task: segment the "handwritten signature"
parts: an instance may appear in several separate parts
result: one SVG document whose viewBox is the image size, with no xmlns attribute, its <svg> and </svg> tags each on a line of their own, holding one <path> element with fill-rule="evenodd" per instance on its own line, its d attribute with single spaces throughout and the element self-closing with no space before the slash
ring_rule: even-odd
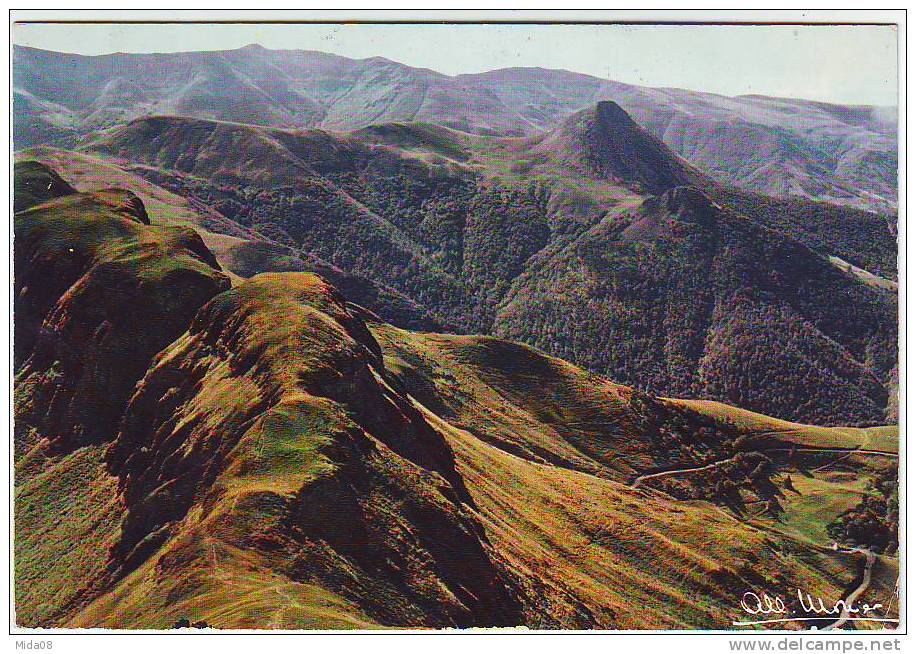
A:
<svg viewBox="0 0 916 654">
<path fill-rule="evenodd" d="M 871 616 L 884 606 L 882 604 L 857 603 L 841 600 L 831 603 L 805 592 L 800 589 L 796 589 L 795 599 L 799 610 L 792 610 L 781 596 L 764 593 L 745 592 L 741 600 L 741 606 L 745 613 L 760 619 L 748 621 L 733 621 L 733 626 L 742 626 L 783 622 L 829 620 L 838 620 L 842 618 L 849 620 L 864 620 L 895 623 L 899 620 Z"/>
</svg>

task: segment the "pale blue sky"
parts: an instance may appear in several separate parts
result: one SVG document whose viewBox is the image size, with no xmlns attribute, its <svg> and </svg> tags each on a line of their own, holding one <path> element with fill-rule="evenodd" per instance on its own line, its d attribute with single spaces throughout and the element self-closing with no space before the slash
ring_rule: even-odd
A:
<svg viewBox="0 0 916 654">
<path fill-rule="evenodd" d="M 434 25 L 175 24 L 15 24 L 15 43 L 54 50 L 87 54 L 233 49 L 255 42 L 269 48 L 318 50 L 355 58 L 380 56 L 413 66 L 429 68 L 449 75 L 515 66 L 534 66 L 565 69 L 630 83 L 649 86 L 671 86 L 734 95 L 753 93 L 848 103 L 895 105 L 897 101 L 897 30 L 890 26 L 734 26 L 608 25 Z"/>
</svg>

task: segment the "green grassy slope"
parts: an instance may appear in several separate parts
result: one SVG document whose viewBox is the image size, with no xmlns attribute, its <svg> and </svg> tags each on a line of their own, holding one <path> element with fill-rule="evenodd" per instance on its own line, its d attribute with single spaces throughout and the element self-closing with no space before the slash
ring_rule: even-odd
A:
<svg viewBox="0 0 916 654">
<path fill-rule="evenodd" d="M 37 161 L 28 161 L 16 167 L 16 173 L 14 177 L 14 211 L 19 212 L 57 197 L 73 193 L 76 190 L 65 181 L 51 168 Z"/>
<path fill-rule="evenodd" d="M 20 595 L 20 614 L 27 622 L 120 627 L 163 627 L 185 617 L 220 627 L 273 628 L 527 624 L 532 626 L 679 627 L 719 628 L 731 614 L 734 585 L 804 585 L 831 595 L 849 578 L 845 565 L 817 548 L 806 554 L 789 539 L 758 531 L 709 505 L 682 503 L 615 482 L 614 455 L 627 460 L 626 469 L 640 470 L 639 437 L 625 426 L 639 424 L 626 389 L 605 382 L 590 399 L 594 376 L 529 349 L 488 339 L 416 335 L 375 323 L 380 343 L 325 282 L 308 274 L 260 275 L 208 303 L 182 335 L 156 358 L 129 404 L 119 433 L 87 487 L 86 510 L 101 517 L 106 493 L 123 518 L 91 526 L 69 525 L 62 538 L 80 533 L 84 547 L 62 555 L 37 533 L 20 534 L 21 579 L 54 561 L 86 581 L 82 600 L 47 592 L 38 607 L 30 594 Z M 35 450 L 23 457 L 22 525 L 43 523 L 50 514 L 67 515 L 59 501 L 39 501 L 74 483 L 65 473 L 71 459 L 34 460 Z M 422 404 L 403 394 L 404 370 L 395 370 L 409 348 L 434 355 L 440 365 L 432 386 L 446 373 L 459 393 L 433 391 Z M 577 420 L 600 409 L 601 396 L 615 403 L 610 410 L 623 424 L 622 438 L 597 452 L 586 439 L 600 440 L 596 422 L 585 428 Z M 100 450 L 88 446 L 69 456 L 99 465 Z M 527 443 L 513 448 L 498 439 L 514 426 Z M 570 413 L 556 413 L 548 398 L 559 397 Z M 607 467 L 592 474 L 577 471 L 598 461 Z M 581 394 L 581 406 L 567 402 Z"/>
<path fill-rule="evenodd" d="M 713 417 L 717 420 L 752 433 L 773 433 L 782 441 L 798 445 L 822 448 L 862 449 L 896 453 L 899 447 L 899 428 L 893 425 L 864 428 L 841 427 L 831 428 L 791 422 L 756 413 L 718 402 L 703 400 L 673 399 L 669 401 L 677 405 L 691 408 L 699 413 Z"/>
</svg>

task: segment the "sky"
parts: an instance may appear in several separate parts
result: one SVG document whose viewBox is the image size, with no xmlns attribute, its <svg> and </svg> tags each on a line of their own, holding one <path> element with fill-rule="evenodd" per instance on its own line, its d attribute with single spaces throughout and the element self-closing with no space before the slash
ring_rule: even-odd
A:
<svg viewBox="0 0 916 654">
<path fill-rule="evenodd" d="M 89 55 L 117 52 L 164 52 L 232 49 L 255 43 L 268 48 L 316 50 L 356 58 L 379 56 L 412 66 L 428 68 L 450 75 L 519 66 L 565 69 L 637 85 L 676 87 L 732 95 L 751 93 L 855 104 L 897 105 L 897 30 L 892 26 L 596 25 L 455 25 L 283 24 L 75 24 L 16 23 L 12 34 L 16 44 Z"/>
</svg>

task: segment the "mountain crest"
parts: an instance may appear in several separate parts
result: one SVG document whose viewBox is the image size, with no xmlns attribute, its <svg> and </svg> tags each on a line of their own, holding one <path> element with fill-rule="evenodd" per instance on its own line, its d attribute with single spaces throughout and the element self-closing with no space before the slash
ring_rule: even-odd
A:
<svg viewBox="0 0 916 654">
<path fill-rule="evenodd" d="M 588 135 L 592 161 L 600 173 L 628 182 L 635 182 L 650 192 L 660 193 L 672 188 L 696 183 L 700 175 L 657 138 L 638 125 L 616 102 L 602 101 L 595 106 Z"/>
<path fill-rule="evenodd" d="M 34 160 L 16 162 L 14 181 L 14 209 L 16 213 L 55 198 L 76 193 L 75 189 L 56 172 L 45 164 Z"/>
<path fill-rule="evenodd" d="M 604 124 L 610 126 L 617 126 L 629 129 L 639 129 L 638 125 L 622 107 L 615 102 L 610 100 L 601 100 L 595 106 L 595 113 L 598 119 Z"/>
<path fill-rule="evenodd" d="M 677 186 L 704 185 L 709 183 L 702 174 L 668 148 L 662 141 L 641 127 L 615 101 L 602 101 L 591 107 L 574 114 L 542 140 L 538 147 L 558 153 L 565 162 L 584 171 L 588 174 L 624 184 L 657 195 Z"/>
</svg>

